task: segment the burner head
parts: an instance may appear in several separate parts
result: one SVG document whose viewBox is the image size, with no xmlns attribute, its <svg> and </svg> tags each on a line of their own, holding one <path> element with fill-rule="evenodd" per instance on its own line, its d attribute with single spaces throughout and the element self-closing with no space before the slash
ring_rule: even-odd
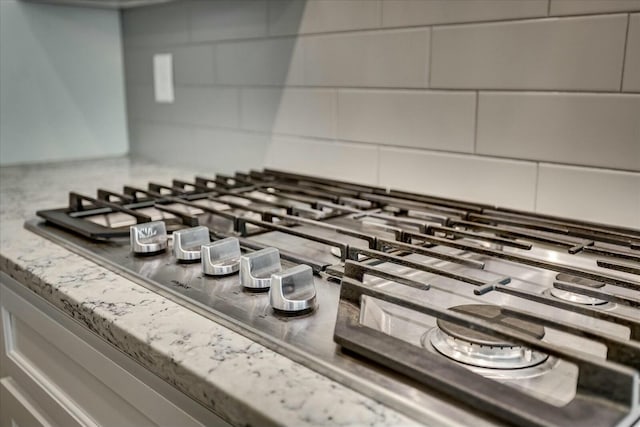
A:
<svg viewBox="0 0 640 427">
<path fill-rule="evenodd" d="M 437 319 L 437 327 L 430 334 L 430 341 L 434 348 L 446 356 L 458 362 L 480 367 L 500 369 L 518 369 L 537 365 L 548 358 L 547 354 L 541 353 L 473 329 L 444 320 Z M 538 339 L 544 338 L 545 332 L 544 327 L 533 323 L 508 316 L 502 313 L 499 306 L 478 304 L 464 305 L 449 308 L 453 311 L 478 317 L 493 324 L 503 326 Z"/>
<path fill-rule="evenodd" d="M 597 298 L 553 287 L 548 290 L 547 293 L 558 299 L 582 305 L 603 305 L 607 303 L 607 301 Z M 581 278 L 561 273 L 556 276 L 556 280 L 562 282 L 566 282 L 570 284 L 574 284 L 596 289 L 604 287 L 605 283 L 583 278 Z"/>
<path fill-rule="evenodd" d="M 549 289 L 547 293 L 558 299 L 566 301 L 577 304 L 586 305 L 602 305 L 607 304 L 607 301 L 601 299 L 588 296 L 560 289 L 554 288 Z"/>
<path fill-rule="evenodd" d="M 538 339 L 543 338 L 545 333 L 544 327 L 533 323 L 505 315 L 501 311 L 500 306 L 480 304 L 473 304 L 469 305 L 461 305 L 450 308 L 451 311 L 476 316 L 493 324 L 508 327 L 518 332 L 524 333 Z M 445 333 L 455 338 L 466 341 L 473 344 L 497 347 L 512 347 L 515 345 L 502 339 L 441 319 L 437 319 L 437 326 Z"/>
</svg>

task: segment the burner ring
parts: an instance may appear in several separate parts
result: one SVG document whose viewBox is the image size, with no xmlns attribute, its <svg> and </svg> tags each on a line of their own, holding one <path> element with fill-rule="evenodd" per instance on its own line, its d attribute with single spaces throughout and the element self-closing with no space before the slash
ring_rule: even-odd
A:
<svg viewBox="0 0 640 427">
<path fill-rule="evenodd" d="M 510 346 L 491 346 L 476 344 L 455 338 L 447 334 L 438 328 L 434 328 L 423 336 L 423 345 L 427 344 L 427 340 L 438 352 L 458 362 L 477 367 L 496 369 L 519 369 L 531 367 L 539 364 L 547 360 L 548 355 L 525 347 L 516 345 Z"/>
<path fill-rule="evenodd" d="M 438 319 L 437 326 L 423 336 L 423 346 L 427 345 L 426 340 L 440 353 L 458 362 L 479 367 L 495 369 L 520 369 L 537 365 L 547 360 L 548 355 L 485 333 L 446 320 Z M 544 327 L 531 322 L 504 315 L 499 306 L 479 304 L 473 304 L 453 307 L 449 310 L 466 314 L 471 314 L 497 325 L 503 326 L 538 339 L 544 338 L 545 332 Z"/>
</svg>

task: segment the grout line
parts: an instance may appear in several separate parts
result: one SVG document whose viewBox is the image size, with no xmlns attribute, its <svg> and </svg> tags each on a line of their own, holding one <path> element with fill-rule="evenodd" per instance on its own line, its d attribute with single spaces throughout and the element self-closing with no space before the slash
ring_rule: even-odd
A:
<svg viewBox="0 0 640 427">
<path fill-rule="evenodd" d="M 540 166 L 540 162 L 536 162 L 535 174 L 534 189 L 533 211 L 537 213 L 538 191 L 539 174 Z"/>
<path fill-rule="evenodd" d="M 379 12 L 378 27 L 376 28 L 383 28 L 383 0 L 378 0 L 378 14 Z"/>
<path fill-rule="evenodd" d="M 547 15 L 548 17 L 551 16 L 551 1 L 553 0 L 547 0 Z"/>
<path fill-rule="evenodd" d="M 340 94 L 338 89 L 335 89 L 334 108 L 334 112 L 333 116 L 334 121 L 333 126 L 333 135 L 336 140 L 338 139 L 339 135 L 339 98 Z"/>
<path fill-rule="evenodd" d="M 630 19 L 630 14 L 627 14 L 627 23 L 625 40 L 624 45 L 621 75 L 620 82 L 620 92 L 622 92 L 623 88 L 624 78 L 624 74 L 626 62 L 627 51 L 627 47 L 629 42 L 630 26 L 631 26 Z"/>
<path fill-rule="evenodd" d="M 595 90 L 561 89 L 530 89 L 524 88 L 518 89 L 476 88 L 454 88 L 432 87 L 427 88 L 418 86 L 405 87 L 399 86 L 395 87 L 381 86 L 350 86 L 328 85 L 309 85 L 293 84 L 287 85 L 265 84 L 237 84 L 219 83 L 215 84 L 199 83 L 180 83 L 175 86 L 190 87 L 217 87 L 232 88 L 236 87 L 246 89 L 261 89 L 265 88 L 280 89 L 285 89 L 332 90 L 375 91 L 397 92 L 408 91 L 419 93 L 423 92 L 427 93 L 432 92 L 458 92 L 471 93 L 479 91 L 486 92 L 528 94 L 570 95 L 575 94 L 602 95 L 620 95 L 637 96 L 638 92 L 629 91 L 621 94 L 618 90 L 605 90 L 599 91 Z M 145 82 L 133 81 L 126 84 L 133 86 L 145 87 L 153 86 L 153 81 Z"/>
<path fill-rule="evenodd" d="M 429 52 L 427 60 L 428 60 L 427 67 L 427 87 L 429 88 L 431 87 L 432 71 L 432 65 L 433 39 L 434 33 L 432 27 L 429 27 L 428 35 L 429 39 L 428 48 L 429 48 Z"/>
<path fill-rule="evenodd" d="M 479 100 L 480 92 L 476 90 L 475 95 L 475 107 L 474 128 L 474 141 L 473 150 L 474 154 L 477 153 L 478 128 L 479 105 Z"/>
<path fill-rule="evenodd" d="M 299 48 L 299 54 L 301 58 L 299 61 L 300 65 L 299 69 L 300 68 L 299 72 L 301 81 L 305 86 L 309 78 L 308 77 L 307 68 L 306 63 L 307 65 L 307 60 L 308 40 L 302 39 L 297 39 L 294 45 L 293 49 L 294 53 L 297 45 Z"/>
</svg>

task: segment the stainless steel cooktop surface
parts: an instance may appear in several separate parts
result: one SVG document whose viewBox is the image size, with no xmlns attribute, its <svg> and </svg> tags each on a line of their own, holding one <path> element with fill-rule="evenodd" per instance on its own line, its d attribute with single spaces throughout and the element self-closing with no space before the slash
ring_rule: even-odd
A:
<svg viewBox="0 0 640 427">
<path fill-rule="evenodd" d="M 640 230 L 555 217 L 270 170 L 161 184 L 151 183 L 144 189 L 125 187 L 122 192 L 98 190 L 96 197 L 71 193 L 68 207 L 38 211 L 39 219 L 27 221 L 26 227 L 289 357 L 429 425 L 482 425 L 595 426 L 632 425 L 639 417 L 638 370 L 640 366 Z"/>
</svg>

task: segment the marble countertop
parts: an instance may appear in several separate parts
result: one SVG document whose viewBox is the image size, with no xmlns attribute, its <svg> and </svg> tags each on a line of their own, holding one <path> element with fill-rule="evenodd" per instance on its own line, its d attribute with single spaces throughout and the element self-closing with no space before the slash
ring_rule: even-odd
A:
<svg viewBox="0 0 640 427">
<path fill-rule="evenodd" d="M 171 178 L 192 179 L 198 173 L 212 176 L 212 171 L 184 170 L 133 161 L 127 158 L 108 159 L 0 168 L 0 269 L 4 271 L 166 380 L 180 390 L 208 407 L 233 424 L 243 425 L 348 426 L 418 425 L 401 414 L 183 307 L 24 229 L 24 220 L 35 217 L 35 210 L 66 206 L 70 190 L 94 196 L 98 187 L 118 191 L 126 184 L 144 186 L 150 181 L 169 182 Z"/>
</svg>

